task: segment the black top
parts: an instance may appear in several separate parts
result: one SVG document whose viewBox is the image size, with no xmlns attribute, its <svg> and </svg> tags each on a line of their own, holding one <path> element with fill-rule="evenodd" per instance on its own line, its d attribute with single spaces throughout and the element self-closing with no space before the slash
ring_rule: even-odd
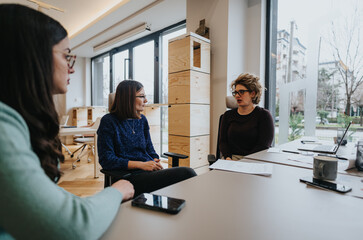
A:
<svg viewBox="0 0 363 240">
<path fill-rule="evenodd" d="M 224 158 L 231 157 L 232 154 L 245 156 L 269 148 L 273 140 L 274 134 L 274 126 L 271 114 L 268 110 L 256 106 L 254 110 L 248 115 L 240 115 L 237 111 L 237 109 L 233 109 L 225 112 L 222 118 L 219 143 L 221 154 Z"/>
</svg>

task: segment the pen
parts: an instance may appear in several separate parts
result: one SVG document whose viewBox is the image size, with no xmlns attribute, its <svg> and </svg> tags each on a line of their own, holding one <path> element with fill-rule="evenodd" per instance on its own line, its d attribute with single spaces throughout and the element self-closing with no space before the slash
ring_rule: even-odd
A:
<svg viewBox="0 0 363 240">
<path fill-rule="evenodd" d="M 303 144 L 308 143 L 313 143 L 316 141 L 312 140 L 301 140 L 302 145 Z"/>
<path fill-rule="evenodd" d="M 296 154 L 300 154 L 300 152 L 287 150 L 282 150 L 282 152 L 291 153 Z"/>
</svg>

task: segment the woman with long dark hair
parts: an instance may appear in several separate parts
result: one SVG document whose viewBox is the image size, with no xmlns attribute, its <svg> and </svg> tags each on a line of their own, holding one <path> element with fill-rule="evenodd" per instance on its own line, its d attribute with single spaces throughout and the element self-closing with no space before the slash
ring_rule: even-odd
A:
<svg viewBox="0 0 363 240">
<path fill-rule="evenodd" d="M 107 170 L 118 170 L 129 175 L 127 179 L 134 185 L 135 191 L 135 197 L 142 193 L 147 193 L 187 179 L 196 175 L 193 169 L 185 167 L 178 167 L 166 169 L 162 168 L 158 154 L 155 151 L 151 141 L 148 122 L 145 116 L 141 114 L 147 101 L 143 85 L 139 82 L 132 80 L 123 80 L 117 87 L 114 102 L 111 107 L 110 114 L 105 115 L 102 119 L 98 131 L 98 145 L 99 161 L 103 168 Z M 116 176 L 112 181 L 118 180 Z"/>
<path fill-rule="evenodd" d="M 71 54 L 66 30 L 56 21 L 44 14 L 24 6 L 13 4 L 0 4 L 0 30 L 3 34 L 0 40 L 2 48 L 0 62 L 0 212 L 0 238 L 10 238 L 23 239 L 27 238 L 42 239 L 56 238 L 61 239 L 95 239 L 100 237 L 111 223 L 116 214 L 122 200 L 129 200 L 133 195 L 133 186 L 127 181 L 119 181 L 110 187 L 91 197 L 81 198 L 65 191 L 56 185 L 61 175 L 58 166 L 60 161 L 64 160 L 58 135 L 59 131 L 58 117 L 53 100 L 53 94 L 65 93 L 70 80 L 69 75 L 74 72 L 73 67 L 75 56 Z"/>
</svg>

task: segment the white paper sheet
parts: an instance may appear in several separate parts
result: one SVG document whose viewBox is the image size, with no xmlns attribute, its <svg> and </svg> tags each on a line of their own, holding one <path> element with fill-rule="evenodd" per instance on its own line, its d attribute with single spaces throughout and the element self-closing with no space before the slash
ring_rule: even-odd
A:
<svg viewBox="0 0 363 240">
<path fill-rule="evenodd" d="M 352 168 L 355 168 L 356 155 L 347 155 L 349 156 L 344 155 L 346 156 L 342 156 L 348 159 L 346 160 L 339 160 L 338 163 L 338 170 L 348 170 Z"/>
<path fill-rule="evenodd" d="M 213 164 L 208 168 L 215 169 L 229 171 L 244 173 L 261 175 L 270 176 L 272 173 L 272 164 L 264 163 L 251 163 L 243 162 L 228 160 L 223 160 L 219 159 Z"/>
</svg>

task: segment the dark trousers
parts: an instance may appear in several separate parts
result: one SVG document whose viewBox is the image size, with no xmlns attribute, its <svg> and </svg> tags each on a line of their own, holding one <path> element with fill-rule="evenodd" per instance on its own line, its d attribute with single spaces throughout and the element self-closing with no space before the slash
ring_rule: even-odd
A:
<svg viewBox="0 0 363 240">
<path fill-rule="evenodd" d="M 171 168 L 155 171 L 142 171 L 144 170 L 130 171 L 131 175 L 123 179 L 130 181 L 134 186 L 135 191 L 134 198 L 142 193 L 149 193 L 187 179 L 196 176 L 196 174 L 194 170 L 190 168 L 186 167 L 175 167 Z M 121 178 L 112 177 L 111 184 L 119 180 Z"/>
</svg>

